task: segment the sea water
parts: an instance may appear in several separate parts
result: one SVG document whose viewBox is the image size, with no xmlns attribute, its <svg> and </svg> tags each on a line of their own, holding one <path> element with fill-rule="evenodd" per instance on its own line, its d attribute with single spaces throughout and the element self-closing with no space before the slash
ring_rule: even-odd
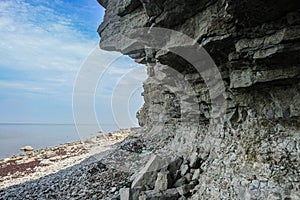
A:
<svg viewBox="0 0 300 200">
<path fill-rule="evenodd" d="M 35 149 L 39 149 L 47 147 L 51 147 L 70 142 L 79 141 L 98 135 L 99 125 L 81 125 L 76 127 L 74 124 L 0 124 L 0 159 L 10 157 L 13 155 L 20 154 L 20 148 L 28 145 L 33 147 Z M 107 130 L 112 130 L 117 128 L 111 127 L 106 127 Z"/>
</svg>

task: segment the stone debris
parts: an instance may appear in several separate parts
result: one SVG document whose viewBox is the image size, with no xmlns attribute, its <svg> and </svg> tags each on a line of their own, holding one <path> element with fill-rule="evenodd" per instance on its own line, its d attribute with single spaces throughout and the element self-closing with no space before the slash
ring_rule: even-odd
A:
<svg viewBox="0 0 300 200">
<path fill-rule="evenodd" d="M 159 166 L 158 168 L 162 168 L 159 172 L 155 171 L 156 175 L 155 188 L 151 187 L 153 183 L 153 179 L 152 179 L 147 176 L 139 176 L 137 177 L 140 183 L 143 183 L 143 185 L 139 185 L 138 190 L 131 189 L 138 187 L 135 181 L 132 183 L 131 188 L 123 189 L 120 194 L 120 198 L 125 195 L 127 199 L 129 194 L 129 199 L 135 200 L 139 200 L 143 199 L 147 200 L 156 199 L 171 199 L 191 196 L 193 189 L 199 184 L 198 177 L 194 180 L 188 181 L 185 177 L 180 175 L 180 173 L 176 173 L 182 168 L 182 163 L 187 163 L 181 158 L 176 158 L 174 159 L 166 165 L 162 165 L 158 164 L 162 159 L 157 157 L 157 156 L 153 154 L 151 158 L 146 165 L 140 172 L 145 172 L 145 168 L 147 165 L 147 169 L 156 169 L 158 167 L 152 168 L 148 166 Z M 196 169 L 194 173 L 200 176 L 201 169 Z M 170 160 L 169 158 L 164 160 Z M 144 187 L 149 185 L 150 187 Z M 125 194 L 122 193 L 126 191 Z"/>
<path fill-rule="evenodd" d="M 121 147 L 121 149 L 126 150 L 132 152 L 138 153 L 142 153 L 143 151 L 144 149 L 145 151 L 145 146 L 144 142 L 140 139 L 135 139 L 137 140 L 131 140 L 127 142 L 129 143 L 124 143 Z"/>
<path fill-rule="evenodd" d="M 10 159 L 6 159 L 2 161 L 0 167 L 7 166 L 9 170 L 14 160 L 20 161 L 18 170 L 14 171 L 10 171 L 11 175 L 4 174 L 0 176 L 1 180 L 0 199 L 8 200 L 29 199 L 98 199 L 119 199 L 119 192 L 122 188 L 130 186 L 129 177 L 133 174 L 129 171 L 123 170 L 121 166 L 125 165 L 130 163 L 133 171 L 146 163 L 137 164 L 141 158 L 134 153 L 130 153 L 120 150 L 120 146 L 122 142 L 115 140 L 116 141 L 107 140 L 103 137 L 98 137 L 93 139 L 93 143 L 89 142 L 85 143 L 80 142 L 70 143 L 63 145 L 35 151 L 35 157 L 28 158 L 28 155 L 16 156 Z M 127 129 L 112 133 L 112 137 L 125 134 L 126 138 L 124 142 L 127 142 L 133 138 L 127 136 L 132 134 L 139 129 Z M 58 159 L 53 163 L 48 156 L 45 160 L 44 156 L 47 152 Z M 60 159 L 60 156 L 70 155 L 70 157 Z M 4 168 L 0 168 L 0 172 L 5 172 Z M 41 157 L 42 167 L 38 162 Z M 24 169 L 29 168 L 35 171 L 29 171 Z M 125 191 L 122 196 L 126 199 Z M 100 143 L 105 146 L 99 147 Z M 132 165 L 133 160 L 136 165 Z M 80 151 L 84 148 L 84 152 Z"/>
</svg>

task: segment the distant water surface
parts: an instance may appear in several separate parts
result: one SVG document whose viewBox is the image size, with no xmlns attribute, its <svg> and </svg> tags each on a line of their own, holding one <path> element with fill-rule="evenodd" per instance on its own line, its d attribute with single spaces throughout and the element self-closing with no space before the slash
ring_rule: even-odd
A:
<svg viewBox="0 0 300 200">
<path fill-rule="evenodd" d="M 0 124 L 0 159 L 6 158 L 12 156 L 12 155 L 21 153 L 19 149 L 27 145 L 34 147 L 34 149 L 38 149 L 55 146 L 69 142 L 79 141 L 99 134 L 97 132 L 100 128 L 96 125 L 80 125 L 80 134 L 78 134 L 76 128 L 74 124 Z"/>
</svg>

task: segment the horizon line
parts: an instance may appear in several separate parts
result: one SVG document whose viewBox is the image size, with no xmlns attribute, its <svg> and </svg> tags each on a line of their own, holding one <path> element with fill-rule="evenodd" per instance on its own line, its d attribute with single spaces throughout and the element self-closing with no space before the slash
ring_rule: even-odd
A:
<svg viewBox="0 0 300 200">
<path fill-rule="evenodd" d="M 77 125 L 74 123 L 55 123 L 47 122 L 49 123 L 39 122 L 0 122 L 0 125 Z M 97 125 L 99 124 L 93 124 L 86 123 L 82 124 L 76 124 L 79 125 Z M 99 125 L 115 125 L 117 124 L 111 124 L 106 123 L 102 124 Z"/>
</svg>

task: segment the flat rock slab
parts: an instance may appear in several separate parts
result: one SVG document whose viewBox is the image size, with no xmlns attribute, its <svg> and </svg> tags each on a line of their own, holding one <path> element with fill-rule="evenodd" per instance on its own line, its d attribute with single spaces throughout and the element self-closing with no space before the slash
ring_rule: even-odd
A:
<svg viewBox="0 0 300 200">
<path fill-rule="evenodd" d="M 146 185 L 151 186 L 149 187 L 154 187 L 157 176 L 158 171 L 162 169 L 162 168 L 166 168 L 168 166 L 168 162 L 166 159 L 162 159 L 162 158 L 156 155 L 152 155 L 150 159 L 145 166 L 138 174 L 136 178 L 134 180 L 132 184 L 131 188 L 142 187 Z"/>
</svg>

